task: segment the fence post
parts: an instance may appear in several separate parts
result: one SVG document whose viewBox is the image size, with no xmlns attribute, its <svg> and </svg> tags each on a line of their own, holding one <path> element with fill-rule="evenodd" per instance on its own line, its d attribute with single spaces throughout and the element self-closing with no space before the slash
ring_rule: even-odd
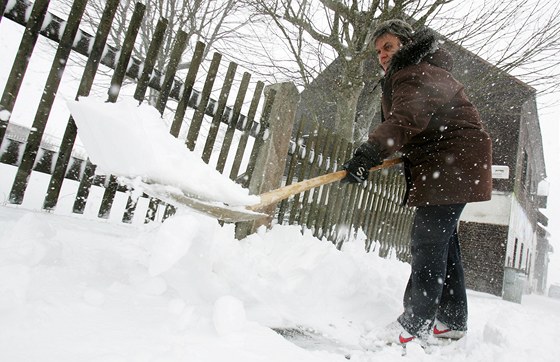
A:
<svg viewBox="0 0 560 362">
<path fill-rule="evenodd" d="M 268 97 L 271 91 L 275 91 L 275 100 L 269 115 L 269 128 L 258 154 L 252 175 L 249 185 L 250 193 L 259 195 L 263 193 L 280 187 L 284 173 L 289 146 L 295 119 L 295 115 L 300 98 L 298 90 L 292 82 L 284 82 L 265 87 L 265 97 Z M 266 218 L 249 222 L 238 223 L 236 229 L 236 238 L 241 239 L 252 233 L 260 226 L 265 225 L 269 225 L 272 220 L 276 205 L 271 205 L 262 211 L 270 216 Z"/>
</svg>

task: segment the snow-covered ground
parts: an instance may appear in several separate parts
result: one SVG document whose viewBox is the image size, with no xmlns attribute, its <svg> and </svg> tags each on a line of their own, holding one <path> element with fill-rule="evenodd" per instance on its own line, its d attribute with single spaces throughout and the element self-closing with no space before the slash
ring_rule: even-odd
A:
<svg viewBox="0 0 560 362">
<path fill-rule="evenodd" d="M 94 361 L 98 362 L 149 361 L 345 361 L 344 354 L 332 348 L 310 344 L 305 348 L 283 338 L 270 328 L 299 326 L 323 334 L 336 341 L 341 349 L 351 353 L 353 361 L 395 360 L 466 361 L 556 361 L 560 351 L 557 334 L 560 323 L 560 301 L 537 295 L 525 295 L 521 305 L 501 300 L 495 296 L 469 291 L 470 318 L 468 335 L 463 341 L 428 352 L 412 344 L 403 358 L 401 347 L 388 347 L 375 353 L 359 350 L 359 336 L 395 320 L 401 309 L 401 298 L 409 270 L 408 264 L 363 252 L 363 240 L 348 242 L 340 252 L 327 241 L 317 239 L 293 226 L 276 226 L 239 241 L 234 239 L 233 225 L 220 226 L 214 219 L 187 211 L 180 212 L 161 224 L 125 225 L 73 216 L 51 214 L 4 206 L 0 210 L 0 361 Z"/>
</svg>

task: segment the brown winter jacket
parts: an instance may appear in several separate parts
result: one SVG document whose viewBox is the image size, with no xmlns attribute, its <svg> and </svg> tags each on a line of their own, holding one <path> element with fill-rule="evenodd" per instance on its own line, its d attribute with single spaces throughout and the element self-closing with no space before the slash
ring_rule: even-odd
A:
<svg viewBox="0 0 560 362">
<path fill-rule="evenodd" d="M 451 76 L 452 59 L 446 51 L 438 48 L 438 43 L 434 33 L 429 30 L 422 30 L 416 33 L 413 41 L 399 50 L 393 57 L 382 86 L 382 104 L 383 122 L 370 133 L 368 142 L 376 144 L 384 159 L 399 150 L 404 158 L 409 193 L 407 203 L 412 206 L 454 204 L 490 200 L 492 188 L 491 163 L 491 139 L 484 129 L 475 106 L 469 101 L 464 91 L 464 86 Z"/>
</svg>

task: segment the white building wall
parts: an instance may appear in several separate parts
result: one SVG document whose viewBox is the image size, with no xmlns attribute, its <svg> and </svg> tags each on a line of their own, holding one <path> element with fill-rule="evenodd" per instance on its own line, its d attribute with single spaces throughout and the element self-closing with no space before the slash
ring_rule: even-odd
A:
<svg viewBox="0 0 560 362">
<path fill-rule="evenodd" d="M 510 216 L 512 209 L 512 194 L 510 193 L 500 192 L 494 191 L 492 195 L 492 199 L 488 201 L 472 203 L 467 204 L 461 216 L 461 221 L 503 225 L 509 225 L 510 221 Z"/>
<path fill-rule="evenodd" d="M 507 265 L 515 268 L 527 269 L 527 249 L 531 255 L 536 246 L 536 232 L 533 228 L 528 217 L 523 209 L 514 197 L 512 202 L 511 221 L 509 230 L 507 250 L 506 251 L 506 265 L 508 260 L 512 263 L 515 255 L 515 265 Z M 517 239 L 517 248 L 515 248 L 515 242 Z M 522 255 L 520 254 L 522 245 L 523 245 Z M 516 255 L 513 254 L 515 250 Z"/>
</svg>

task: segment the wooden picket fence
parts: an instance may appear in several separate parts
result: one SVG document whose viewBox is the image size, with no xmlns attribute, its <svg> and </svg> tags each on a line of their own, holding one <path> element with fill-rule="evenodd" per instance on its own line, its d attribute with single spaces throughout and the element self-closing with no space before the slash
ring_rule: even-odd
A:
<svg viewBox="0 0 560 362">
<path fill-rule="evenodd" d="M 45 130 L 70 54 L 81 54 L 86 60 L 75 97 L 89 96 L 100 65 L 112 69 L 107 101 L 115 102 L 121 97 L 120 90 L 125 79 L 135 81 L 134 100 L 144 102 L 148 88 L 157 91 L 156 109 L 163 115 L 167 107 L 173 107 L 173 117 L 169 132 L 176 137 L 184 137 L 185 144 L 190 150 L 199 149 L 203 160 L 208 163 L 212 161 L 218 171 L 248 187 L 254 187 L 253 173 L 258 163 L 259 155 L 267 145 L 263 140 L 270 137 L 270 118 L 294 126 L 294 119 L 282 119 L 282 114 L 271 116 L 275 104 L 282 101 L 273 88 L 267 91 L 262 81 L 251 84 L 251 75 L 244 71 L 241 81 L 234 81 L 238 65 L 230 61 L 217 99 L 213 98 L 214 83 L 220 68 L 222 55 L 215 52 L 206 71 L 206 78 L 201 91 L 195 90 L 195 82 L 204 61 L 205 44 L 198 42 L 192 51 L 192 60 L 183 81 L 176 70 L 188 43 L 187 35 L 179 30 L 174 41 L 174 47 L 165 71 L 155 69 L 155 60 L 167 26 L 167 20 L 161 19 L 157 25 L 145 60 L 140 60 L 131 56 L 145 11 L 143 3 L 137 3 L 127 29 L 122 49 L 117 49 L 106 43 L 119 0 L 108 0 L 95 36 L 80 30 L 79 24 L 88 1 L 75 0 L 66 21 L 48 12 L 49 0 L 16 0 L 8 9 L 5 0 L 0 6 L 0 15 L 26 27 L 0 101 L 0 113 L 12 115 L 38 37 L 44 36 L 58 45 L 33 124 L 26 137 L 17 137 L 9 131 L 18 127 L 0 116 L 0 162 L 18 167 L 7 201 L 11 204 L 21 204 L 32 172 L 51 174 L 42 209 L 55 210 L 64 182 L 79 182 L 72 209 L 74 213 L 83 213 L 92 186 L 102 186 L 104 191 L 97 217 L 106 218 L 111 214 L 116 192 L 126 192 L 112 175 L 95 175 L 95 166 L 89 160 L 76 158 L 77 127 L 70 116 L 64 134 L 57 144 L 52 144 L 52 136 L 47 140 Z M 319 237 L 328 239 L 340 247 L 343 242 L 360 231 L 366 235 L 368 251 L 378 246 L 382 256 L 393 250 L 403 259 L 408 258 L 408 244 L 413 210 L 401 205 L 405 187 L 400 168 L 373 173 L 366 185 L 327 185 L 290 198 L 278 204 L 274 216 L 278 223 L 301 225 Z M 350 157 L 352 146 L 331 131 L 301 119 L 291 134 L 291 145 L 282 156 L 286 166 L 281 180 L 276 180 L 276 185 L 289 184 L 339 169 L 342 162 Z M 150 199 L 145 221 L 154 220 L 158 209 L 162 220 L 172 214 L 174 209 L 155 199 Z M 122 222 L 131 222 L 138 201 L 129 196 L 122 217 Z M 227 100 L 232 89 L 238 89 L 233 106 L 227 106 Z M 204 125 L 207 133 L 200 132 Z M 304 134 L 311 128 L 311 134 Z"/>
<path fill-rule="evenodd" d="M 296 224 L 312 231 L 315 236 L 327 238 L 340 248 L 345 241 L 356 236 L 360 230 L 366 237 L 366 247 L 369 252 L 379 246 L 379 255 L 386 256 L 392 249 L 400 259 L 408 260 L 409 254 L 409 236 L 414 210 L 402 205 L 406 188 L 402 168 L 398 166 L 371 173 L 368 182 L 361 184 L 342 185 L 338 182 L 310 190 L 283 201 L 277 207 L 276 213 L 278 224 Z M 351 143 L 339 137 L 332 131 L 316 124 L 308 138 L 303 132 L 308 121 L 302 120 L 296 134 L 296 141 L 306 138 L 306 142 L 294 142 L 286 167 L 286 185 L 339 170 L 342 163 L 351 157 L 353 148 Z"/>
</svg>

